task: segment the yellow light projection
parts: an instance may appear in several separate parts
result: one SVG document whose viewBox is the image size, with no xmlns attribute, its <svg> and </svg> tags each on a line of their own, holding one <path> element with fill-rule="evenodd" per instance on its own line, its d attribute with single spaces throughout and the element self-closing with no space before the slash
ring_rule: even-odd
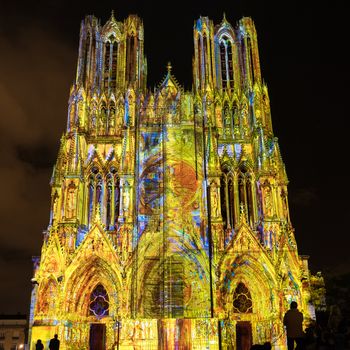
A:
<svg viewBox="0 0 350 350">
<path fill-rule="evenodd" d="M 309 273 L 306 260 L 299 256 L 289 215 L 287 186 L 288 182 L 277 139 L 273 135 L 267 86 L 261 80 L 256 31 L 251 18 L 242 18 L 234 28 L 225 18 L 216 26 L 206 17 L 200 17 L 194 24 L 193 92 L 186 92 L 175 79 L 168 63 L 167 72 L 159 87 L 152 92 L 146 89 L 147 64 L 143 50 L 144 39 L 142 21 L 134 15 L 119 23 L 113 15 L 104 26 L 93 16 L 87 16 L 81 26 L 77 75 L 70 92 L 67 129 L 62 139 L 51 181 L 51 214 L 40 257 L 35 259 L 30 324 L 30 350 L 40 338 L 46 345 L 56 332 L 61 342 L 61 349 L 249 349 L 252 344 L 268 342 L 285 349 L 286 341 L 282 320 L 291 300 L 297 300 L 307 322 L 309 318 Z"/>
</svg>

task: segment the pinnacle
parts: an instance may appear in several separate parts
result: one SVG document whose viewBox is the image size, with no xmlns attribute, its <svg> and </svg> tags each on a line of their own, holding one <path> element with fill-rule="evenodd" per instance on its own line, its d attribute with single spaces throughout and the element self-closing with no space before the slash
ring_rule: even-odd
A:
<svg viewBox="0 0 350 350">
<path fill-rule="evenodd" d="M 100 203 L 98 203 L 95 209 L 95 213 L 94 222 L 97 223 L 101 224 L 101 214 L 100 216 L 101 211 L 101 207 Z"/>
<path fill-rule="evenodd" d="M 246 213 L 244 204 L 241 201 L 240 206 L 240 219 L 241 219 L 240 221 L 245 223 L 247 222 L 246 219 Z"/>
<path fill-rule="evenodd" d="M 110 20 L 114 20 L 115 21 L 114 11 L 112 8 Z"/>
</svg>

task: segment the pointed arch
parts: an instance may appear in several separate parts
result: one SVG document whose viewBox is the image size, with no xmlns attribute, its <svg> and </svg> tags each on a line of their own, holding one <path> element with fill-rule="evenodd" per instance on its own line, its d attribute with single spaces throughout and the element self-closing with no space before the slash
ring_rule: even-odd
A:
<svg viewBox="0 0 350 350">
<path fill-rule="evenodd" d="M 236 38 L 235 33 L 231 25 L 224 19 L 221 25 L 217 31 L 215 36 L 216 50 L 216 57 L 218 64 L 218 75 L 217 79 L 219 88 L 233 90 L 235 83 L 235 61 L 237 60 L 236 53 Z"/>
<path fill-rule="evenodd" d="M 143 267 L 143 274 L 141 280 L 138 301 L 138 306 L 143 312 L 144 317 L 149 318 L 159 317 L 166 312 L 170 312 L 172 318 L 184 317 L 184 310 L 195 311 L 199 304 L 207 303 L 209 299 L 209 273 L 208 269 L 207 256 L 193 254 L 189 249 L 188 253 L 175 254 L 164 259 L 159 256 L 146 256 L 139 265 Z M 170 299 L 165 310 L 162 302 L 168 293 Z M 201 314 L 202 318 L 209 315 Z M 206 308 L 209 309 L 209 303 Z"/>
<path fill-rule="evenodd" d="M 108 301 L 109 305 L 108 310 L 109 315 L 116 314 L 119 302 L 119 296 L 121 288 L 121 278 L 113 268 L 111 263 L 96 255 L 92 254 L 88 260 L 85 259 L 77 260 L 78 265 L 74 264 L 76 268 L 72 271 L 67 271 L 67 280 L 63 291 L 64 295 L 63 300 L 69 301 L 64 304 L 65 312 L 79 315 L 83 317 L 90 315 L 91 297 L 97 286 L 101 285 L 108 296 Z M 94 239 L 89 243 L 94 244 Z"/>
<path fill-rule="evenodd" d="M 237 313 L 252 313 L 253 311 L 251 294 L 249 290 L 243 282 L 239 282 L 236 287 L 234 292 L 233 299 L 233 311 Z"/>
<path fill-rule="evenodd" d="M 221 86 L 224 90 L 225 88 L 232 89 L 234 86 L 234 81 L 233 58 L 233 41 L 231 37 L 226 35 L 222 35 L 219 40 L 220 63 L 221 81 Z"/>
<path fill-rule="evenodd" d="M 106 290 L 100 282 L 92 291 L 90 295 L 89 311 L 89 315 L 97 317 L 99 319 L 101 318 L 109 315 L 109 298 L 108 294 Z"/>
<path fill-rule="evenodd" d="M 220 295 L 219 302 L 226 306 L 227 310 L 231 313 L 249 313 L 253 312 L 258 318 L 278 308 L 279 300 L 272 297 L 277 287 L 277 281 L 274 277 L 274 268 L 255 237 L 251 234 L 247 234 L 248 226 L 242 230 L 239 231 L 233 241 L 228 248 L 227 253 L 219 264 L 219 268 L 222 273 L 219 284 Z M 242 240 L 248 241 L 250 238 L 250 247 L 246 250 L 239 253 L 237 251 Z"/>
<path fill-rule="evenodd" d="M 139 240 L 138 247 L 143 253 L 137 261 L 137 269 L 139 273 L 137 285 L 137 309 L 146 317 L 151 318 L 169 311 L 173 316 L 180 317 L 185 310 L 190 310 L 196 312 L 199 304 L 203 305 L 203 310 L 209 310 L 209 304 L 205 305 L 209 299 L 209 267 L 208 258 L 202 241 L 200 235 L 194 235 L 195 229 L 190 223 L 181 231 L 173 230 L 173 235 L 178 235 L 176 248 L 177 252 L 165 258 L 162 252 L 162 233 L 145 230 Z M 167 294 L 172 299 L 164 305 L 162 301 Z M 130 282 L 132 286 L 135 281 L 135 275 L 130 273 Z M 170 307 L 164 310 L 166 304 Z M 152 233 L 152 240 L 148 239 Z M 203 318 L 209 315 L 203 314 Z"/>
</svg>

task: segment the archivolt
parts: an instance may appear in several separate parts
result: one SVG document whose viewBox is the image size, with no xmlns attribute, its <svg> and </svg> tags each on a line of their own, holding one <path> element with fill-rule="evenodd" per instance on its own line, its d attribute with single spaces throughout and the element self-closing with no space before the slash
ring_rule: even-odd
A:
<svg viewBox="0 0 350 350">
<path fill-rule="evenodd" d="M 65 304 L 63 306 L 67 313 L 78 313 L 82 316 L 87 316 L 90 298 L 90 295 L 94 288 L 99 284 L 103 285 L 109 295 L 110 303 L 110 312 L 113 313 L 115 311 L 118 304 L 118 295 L 121 290 L 120 276 L 118 274 L 107 262 L 100 258 L 96 257 L 90 259 L 86 265 L 84 260 L 82 261 L 80 266 L 77 267 L 65 285 L 64 300 Z"/>
</svg>

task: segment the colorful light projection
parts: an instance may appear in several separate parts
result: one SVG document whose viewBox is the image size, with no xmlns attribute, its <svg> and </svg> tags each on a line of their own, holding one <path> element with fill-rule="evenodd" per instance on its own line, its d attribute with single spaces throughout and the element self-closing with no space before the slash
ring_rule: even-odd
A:
<svg viewBox="0 0 350 350">
<path fill-rule="evenodd" d="M 45 235 L 40 260 L 35 264 L 30 325 L 30 346 L 32 350 L 37 339 L 48 340 L 57 332 L 63 349 L 244 349 L 254 343 L 269 341 L 282 348 L 286 345 L 282 319 L 291 300 L 296 300 L 308 321 L 309 273 L 306 260 L 298 255 L 289 213 L 287 195 L 287 179 L 277 140 L 273 135 L 267 86 L 261 80 L 255 28 L 251 18 L 242 18 L 234 29 L 225 19 L 216 27 L 206 16 L 198 19 L 194 28 L 194 92 L 185 92 L 174 77 L 169 63 L 167 73 L 159 87 L 152 93 L 146 89 L 146 61 L 143 55 L 143 23 L 137 16 L 131 16 L 119 23 L 113 15 L 103 27 L 94 16 L 86 16 L 81 28 L 77 76 L 70 92 L 67 131 L 63 137 L 51 181 L 52 196 L 50 223 Z"/>
</svg>

